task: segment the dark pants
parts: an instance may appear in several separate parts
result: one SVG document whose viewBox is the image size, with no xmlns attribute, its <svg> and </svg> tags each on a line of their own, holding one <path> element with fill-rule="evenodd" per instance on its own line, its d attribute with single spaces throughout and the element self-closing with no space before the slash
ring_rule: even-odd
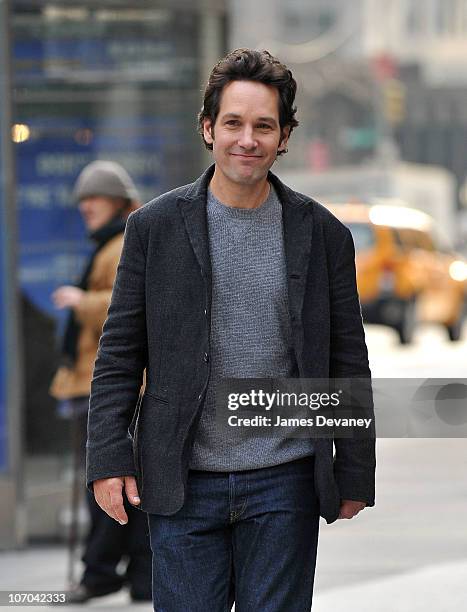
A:
<svg viewBox="0 0 467 612">
<path fill-rule="evenodd" d="M 82 560 L 86 566 L 81 582 L 90 587 L 101 587 L 108 586 L 117 590 L 122 587 L 124 582 L 129 582 L 131 595 L 138 598 L 151 599 L 151 555 L 149 540 L 147 514 L 134 508 L 126 501 L 125 508 L 128 515 L 128 522 L 126 526 L 121 526 L 107 515 L 96 503 L 92 494 L 87 490 L 87 498 L 91 524 Z M 124 556 L 129 560 L 124 576 L 117 573 L 117 566 Z"/>
<path fill-rule="evenodd" d="M 92 493 L 86 490 L 88 508 L 90 519 L 90 528 L 86 539 L 84 553 L 82 559 L 85 569 L 80 582 L 91 588 L 106 588 L 118 590 L 128 581 L 132 597 L 136 598 L 151 599 L 152 565 L 147 514 L 131 506 L 124 495 L 125 507 L 128 517 L 128 523 L 123 527 L 108 516 L 97 504 Z M 80 462 L 84 465 L 84 452 L 86 436 L 88 398 L 78 398 L 71 401 L 70 413 L 75 420 L 78 436 L 81 442 L 78 446 L 82 455 Z M 122 560 L 127 561 L 126 571 L 123 575 L 117 571 L 117 567 Z"/>
<path fill-rule="evenodd" d="M 153 588 L 154 610 L 158 612 L 225 612 L 230 610 L 234 601 L 236 612 L 307 612 L 311 609 L 319 524 L 318 504 L 314 488 L 313 457 L 268 468 L 230 473 L 193 471 L 189 473 L 186 501 L 181 510 L 172 516 L 149 515 L 150 536 L 153 553 Z"/>
</svg>

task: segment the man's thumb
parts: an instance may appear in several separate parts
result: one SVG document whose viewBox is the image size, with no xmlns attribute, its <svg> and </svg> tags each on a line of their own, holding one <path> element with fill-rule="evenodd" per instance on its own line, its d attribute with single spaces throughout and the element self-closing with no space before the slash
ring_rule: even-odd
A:
<svg viewBox="0 0 467 612">
<path fill-rule="evenodd" d="M 124 481 L 125 483 L 125 492 L 128 499 L 131 504 L 138 505 L 140 502 L 140 500 L 137 488 L 136 480 L 134 476 L 126 476 Z"/>
</svg>

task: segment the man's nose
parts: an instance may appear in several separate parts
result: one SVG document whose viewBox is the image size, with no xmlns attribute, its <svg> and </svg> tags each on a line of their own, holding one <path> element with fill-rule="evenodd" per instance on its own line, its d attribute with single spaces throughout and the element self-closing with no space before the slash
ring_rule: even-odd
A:
<svg viewBox="0 0 467 612">
<path fill-rule="evenodd" d="M 245 149 L 253 149 L 257 146 L 257 142 L 254 137 L 253 127 L 249 126 L 245 126 L 240 134 L 238 142 L 239 146 Z"/>
</svg>

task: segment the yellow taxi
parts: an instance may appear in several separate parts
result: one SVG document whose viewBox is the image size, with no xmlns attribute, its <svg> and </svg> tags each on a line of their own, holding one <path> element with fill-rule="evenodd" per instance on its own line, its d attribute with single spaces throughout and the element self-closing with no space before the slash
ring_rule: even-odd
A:
<svg viewBox="0 0 467 612">
<path fill-rule="evenodd" d="M 326 205 L 351 230 L 356 248 L 357 283 L 364 322 L 387 325 L 396 330 L 402 344 L 411 343 L 415 328 L 419 322 L 437 323 L 443 325 L 452 341 L 460 340 L 467 300 L 467 262 L 452 250 L 440 236 L 432 218 L 424 212 L 408 207 L 382 204 L 347 203 Z"/>
</svg>

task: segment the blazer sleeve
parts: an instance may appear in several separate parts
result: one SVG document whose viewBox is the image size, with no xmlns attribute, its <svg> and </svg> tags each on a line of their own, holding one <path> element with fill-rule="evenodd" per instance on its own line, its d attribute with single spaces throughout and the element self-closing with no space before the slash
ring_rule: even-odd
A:
<svg viewBox="0 0 467 612">
<path fill-rule="evenodd" d="M 136 406 L 147 360 L 147 346 L 145 300 L 145 273 L 146 257 L 137 229 L 135 215 L 130 215 L 127 222 L 123 247 L 108 313 L 100 340 L 92 380 L 88 424 L 88 437 L 86 449 L 86 479 L 88 487 L 92 490 L 92 481 L 103 478 L 136 474 L 131 443 L 128 431 Z"/>
<path fill-rule="evenodd" d="M 369 506 L 374 506 L 375 488 L 375 470 L 376 466 L 374 416 L 373 401 L 371 386 L 371 376 L 360 305 L 356 284 L 355 251 L 352 237 L 349 229 L 344 227 L 345 235 L 336 242 L 341 245 L 336 255 L 331 275 L 330 292 L 331 319 L 330 326 L 331 339 L 330 362 L 330 378 L 360 379 L 361 383 L 356 383 L 358 388 L 359 406 L 363 408 L 366 417 L 372 418 L 372 424 L 364 438 L 334 438 L 335 452 L 334 471 L 341 499 L 364 501 Z"/>
</svg>

